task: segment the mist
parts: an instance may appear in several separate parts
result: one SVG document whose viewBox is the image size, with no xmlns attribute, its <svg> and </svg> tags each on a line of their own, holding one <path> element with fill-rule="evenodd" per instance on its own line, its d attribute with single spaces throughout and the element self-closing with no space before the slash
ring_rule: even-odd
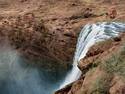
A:
<svg viewBox="0 0 125 94">
<path fill-rule="evenodd" d="M 57 74 L 61 74 L 61 72 L 58 72 L 54 71 L 55 72 L 48 71 L 38 67 L 27 64 L 25 59 L 21 57 L 20 53 L 19 53 L 10 46 L 10 45 L 2 43 L 0 46 L 0 94 L 52 94 L 60 84 L 62 78 Z"/>
</svg>

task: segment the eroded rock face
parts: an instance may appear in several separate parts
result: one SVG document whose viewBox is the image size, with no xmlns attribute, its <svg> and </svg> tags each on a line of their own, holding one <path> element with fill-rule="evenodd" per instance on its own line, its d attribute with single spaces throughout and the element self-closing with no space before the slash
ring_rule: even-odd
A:
<svg viewBox="0 0 125 94">
<path fill-rule="evenodd" d="M 53 62 L 57 61 L 62 62 L 68 62 L 72 60 L 76 44 L 77 36 L 81 29 L 79 28 L 86 24 L 95 22 L 100 21 L 107 21 L 107 19 L 104 14 L 109 11 L 108 9 L 110 5 L 111 7 L 112 2 L 116 3 L 115 6 L 116 6 L 118 11 L 118 16 L 122 22 L 125 17 L 124 14 L 124 8 L 125 10 L 124 3 L 125 5 L 124 0 L 99 0 L 98 2 L 95 0 L 87 0 L 89 1 L 83 0 L 36 0 L 23 0 L 1 0 L 0 3 L 0 12 L 1 10 L 0 17 L 0 36 L 4 36 L 3 37 L 8 39 L 15 48 L 28 58 L 33 59 L 35 58 L 47 60 L 51 61 L 48 65 L 53 61 Z M 80 69 L 83 70 L 83 74 L 79 81 L 77 82 L 72 86 L 71 84 L 65 92 L 65 89 L 63 90 L 64 92 L 59 92 L 59 94 L 72 94 L 72 93 L 76 94 L 77 92 L 79 94 L 83 92 L 79 93 L 78 92 L 84 81 L 85 76 L 84 78 L 86 72 L 94 66 L 97 67 L 98 65 L 98 61 L 97 64 L 93 64 L 93 62 L 100 59 L 102 60 L 107 58 L 103 56 L 108 56 L 109 52 L 113 52 L 116 47 L 115 46 L 119 45 L 119 42 L 114 42 L 113 45 L 105 46 L 98 47 L 98 49 L 94 48 L 94 51 L 90 51 L 90 53 L 88 53 L 88 59 L 86 56 L 86 59 L 81 61 Z M 117 92 L 114 89 L 115 85 L 110 91 L 111 92 Z M 105 48 L 106 46 L 106 49 L 110 48 L 112 48 L 105 52 L 105 50 L 100 48 Z M 114 40 L 118 41 L 122 41 L 119 38 Z M 93 10 L 87 12 L 88 8 Z M 30 14 L 26 15 L 24 15 L 28 13 Z M 34 14 L 36 15 L 32 15 L 32 13 Z M 94 75 L 90 76 L 93 77 Z"/>
<path fill-rule="evenodd" d="M 75 51 L 76 36 L 71 32 L 59 32 L 59 30 L 55 31 L 53 31 L 49 29 L 44 25 L 44 21 L 40 20 L 41 19 L 36 19 L 34 14 L 32 13 L 27 13 L 27 14 L 16 17 L 16 18 L 14 17 L 1 20 L 0 25 L 0 36 L 1 36 L 9 40 L 12 46 L 13 45 L 15 49 L 16 49 L 22 53 L 25 56 L 30 59 L 40 59 L 47 60 L 53 62 L 68 63 L 72 60 L 74 49 Z"/>
<path fill-rule="evenodd" d="M 0 8 L 1 13 L 0 13 L 0 28 L 2 33 L 0 34 L 4 34 L 9 31 L 8 36 L 11 36 L 11 39 L 8 40 L 13 40 L 13 43 L 16 44 L 16 48 L 23 50 L 24 54 L 31 55 L 38 57 L 50 58 L 56 60 L 60 62 L 69 62 L 72 60 L 74 53 L 78 34 L 80 31 L 82 26 L 88 23 L 91 23 L 99 21 L 104 21 L 107 19 L 104 14 L 108 11 L 106 7 L 109 7 L 108 3 L 105 3 L 105 6 L 103 1 L 108 1 L 106 0 L 100 0 L 97 2 L 94 0 L 90 2 L 85 0 L 60 0 L 62 1 L 56 0 L 51 0 L 53 1 L 47 0 L 36 0 L 25 0 L 0 0 L 0 5 L 2 5 Z M 124 3 L 123 4 L 120 0 L 119 4 L 123 6 L 119 6 L 118 4 L 115 4 L 116 7 L 121 10 L 118 14 L 121 15 L 124 8 Z M 2 21 L 3 23 L 3 20 L 9 20 L 3 24 L 1 24 Z M 110 0 L 109 4 L 110 5 L 112 0 Z M 32 13 L 36 15 L 33 17 Z M 19 15 L 24 16 L 20 18 Z M 21 33 L 17 32 L 15 31 L 20 31 Z M 30 14 L 26 16 L 25 14 L 29 14 L 28 13 Z M 18 36 L 19 37 L 14 37 L 14 36 Z M 26 47 L 22 47 L 22 45 L 24 46 Z M 123 19 L 123 17 L 120 18 Z"/>
</svg>

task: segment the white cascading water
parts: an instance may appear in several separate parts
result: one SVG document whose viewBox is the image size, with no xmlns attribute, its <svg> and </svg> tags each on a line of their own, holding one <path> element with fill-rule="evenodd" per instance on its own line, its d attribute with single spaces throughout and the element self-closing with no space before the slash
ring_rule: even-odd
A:
<svg viewBox="0 0 125 94">
<path fill-rule="evenodd" d="M 87 52 L 91 46 L 95 44 L 95 43 L 99 41 L 103 41 L 110 38 L 118 36 L 120 32 L 124 32 L 125 30 L 125 24 L 116 22 L 100 22 L 96 24 L 89 24 L 85 25 L 83 29 L 82 29 L 80 34 L 78 40 L 76 48 L 76 50 L 73 63 L 73 67 L 71 71 L 69 72 L 64 81 L 60 87 L 60 89 L 67 85 L 68 84 L 72 83 L 73 82 L 78 79 L 81 75 L 81 71 L 78 69 L 77 65 L 80 60 L 81 59 L 85 57 Z"/>
</svg>

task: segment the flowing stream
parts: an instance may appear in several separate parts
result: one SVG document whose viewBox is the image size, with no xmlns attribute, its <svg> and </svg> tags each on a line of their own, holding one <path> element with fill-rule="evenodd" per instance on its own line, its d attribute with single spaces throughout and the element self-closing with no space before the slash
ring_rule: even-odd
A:
<svg viewBox="0 0 125 94">
<path fill-rule="evenodd" d="M 102 22 L 94 24 L 89 24 L 85 25 L 83 29 L 82 29 L 77 42 L 76 50 L 73 63 L 73 67 L 71 71 L 68 74 L 64 80 L 65 81 L 61 84 L 60 89 L 67 85 L 68 84 L 72 83 L 73 82 L 78 79 L 81 75 L 81 71 L 78 69 L 77 65 L 80 60 L 81 59 L 85 57 L 87 52 L 88 52 L 89 48 L 97 42 L 106 40 L 107 39 L 118 36 L 120 32 L 124 32 L 125 30 L 125 24 L 121 23 L 111 22 L 103 22 L 101 23 Z"/>
</svg>

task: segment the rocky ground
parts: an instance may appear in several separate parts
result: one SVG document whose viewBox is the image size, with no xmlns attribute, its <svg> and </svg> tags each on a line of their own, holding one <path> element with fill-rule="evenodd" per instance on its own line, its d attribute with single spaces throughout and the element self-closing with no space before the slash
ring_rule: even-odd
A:
<svg viewBox="0 0 125 94">
<path fill-rule="evenodd" d="M 63 64 L 67 64 L 72 63 L 72 59 L 74 54 L 75 49 L 78 35 L 81 29 L 84 25 L 88 23 L 92 23 L 100 21 L 118 21 L 125 22 L 125 0 L 68 0 L 0 0 L 0 40 L 5 40 L 9 41 L 12 46 L 16 49 L 23 55 L 31 59 L 38 59 L 47 60 L 53 62 L 59 62 Z M 104 69 L 100 67 L 104 64 L 101 62 L 106 62 L 107 58 L 107 52 L 113 54 L 114 50 L 118 49 L 122 44 L 124 38 L 116 39 L 106 42 L 113 45 L 94 46 L 90 49 L 94 49 L 94 52 L 90 50 L 85 59 L 79 63 L 79 67 L 83 72 L 83 76 L 77 81 L 66 88 L 57 92 L 56 94 L 108 94 L 109 92 L 112 94 L 124 94 L 124 79 L 122 80 L 124 76 L 113 72 L 111 76 L 105 69 L 106 66 L 107 69 L 107 63 L 106 64 Z M 115 7 L 117 13 L 116 17 L 112 19 L 107 13 L 110 11 L 111 7 Z M 106 48 L 111 48 L 107 51 L 105 51 Z M 101 86 L 97 85 L 102 82 Z M 98 73 L 98 76 L 94 75 Z M 114 64 L 110 66 L 115 66 Z M 107 90 L 102 90 L 105 88 Z M 117 54 L 120 55 L 122 54 Z"/>
</svg>

